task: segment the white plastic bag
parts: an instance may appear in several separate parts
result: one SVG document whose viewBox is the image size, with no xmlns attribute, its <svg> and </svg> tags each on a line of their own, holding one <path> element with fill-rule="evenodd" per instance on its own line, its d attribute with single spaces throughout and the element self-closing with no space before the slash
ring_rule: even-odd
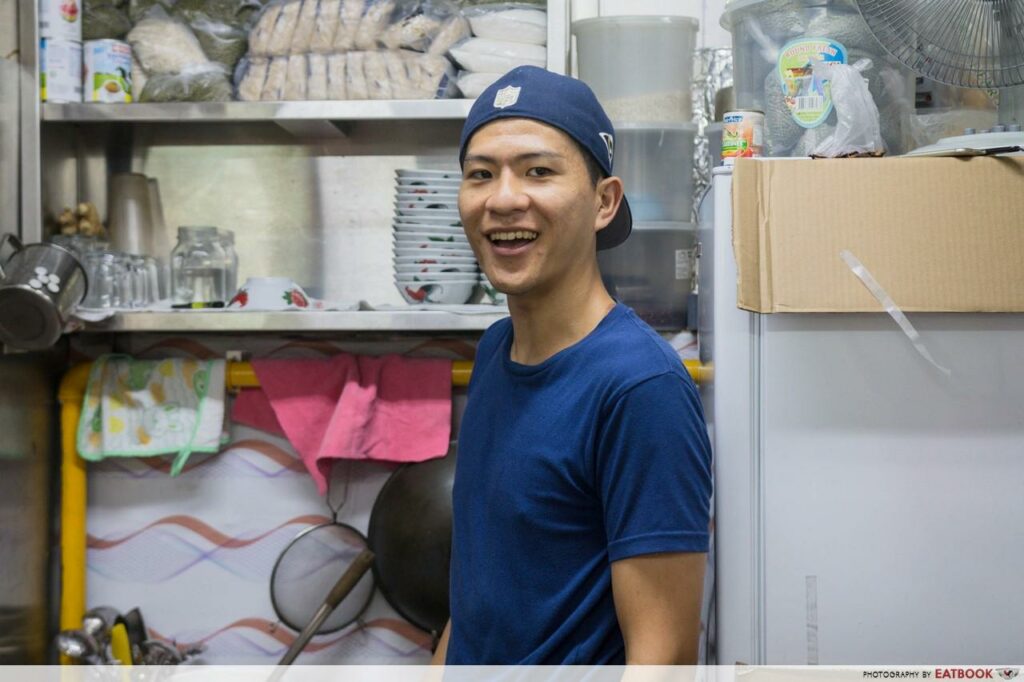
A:
<svg viewBox="0 0 1024 682">
<path fill-rule="evenodd" d="M 500 73 L 480 72 L 471 72 L 463 71 L 459 73 L 456 83 L 459 89 L 466 98 L 475 99 L 488 87 L 500 78 L 504 74 Z"/>
<path fill-rule="evenodd" d="M 829 81 L 832 101 L 836 111 L 837 121 L 835 131 L 812 149 L 811 156 L 820 157 L 836 157 L 856 155 L 882 155 L 885 149 L 880 130 L 879 112 L 868 87 L 868 81 L 860 74 L 871 67 L 871 60 L 863 59 L 852 65 L 835 63 L 817 62 L 812 66 L 814 77 Z"/>
<path fill-rule="evenodd" d="M 531 65 L 543 68 L 546 64 L 547 53 L 545 48 L 541 46 L 482 38 L 470 38 L 451 48 L 450 54 L 465 70 L 475 72 L 496 72 L 505 73 L 518 66 Z"/>
<path fill-rule="evenodd" d="M 545 11 L 507 5 L 488 6 L 467 8 L 464 13 L 469 22 L 473 35 L 484 38 L 546 46 L 547 38 L 547 15 Z"/>
<path fill-rule="evenodd" d="M 161 10 L 155 8 L 147 16 L 136 24 L 126 37 L 132 48 L 133 54 L 149 75 L 168 74 L 176 74 L 187 70 L 200 71 L 213 68 L 215 63 L 208 60 L 191 28 L 183 22 L 169 16 Z"/>
</svg>

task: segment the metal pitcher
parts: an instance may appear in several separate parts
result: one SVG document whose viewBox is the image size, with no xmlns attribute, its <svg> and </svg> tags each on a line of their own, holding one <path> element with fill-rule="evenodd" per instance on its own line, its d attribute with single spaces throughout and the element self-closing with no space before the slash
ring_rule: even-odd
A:
<svg viewBox="0 0 1024 682">
<path fill-rule="evenodd" d="M 0 239 L 0 342 L 19 349 L 32 350 L 48 348 L 58 340 L 71 313 L 84 299 L 87 291 L 86 274 L 81 264 L 71 252 L 57 245 L 48 243 L 36 243 L 25 246 L 14 234 L 6 233 Z"/>
</svg>

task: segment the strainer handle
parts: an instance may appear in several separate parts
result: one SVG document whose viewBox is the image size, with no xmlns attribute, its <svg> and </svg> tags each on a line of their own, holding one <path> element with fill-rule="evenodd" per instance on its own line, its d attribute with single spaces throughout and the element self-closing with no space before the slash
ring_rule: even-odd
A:
<svg viewBox="0 0 1024 682">
<path fill-rule="evenodd" d="M 302 631 L 279 662 L 278 666 L 288 666 L 294 661 L 326 619 L 352 590 L 363 576 L 372 566 L 374 559 L 374 553 L 369 549 L 363 549 L 330 591 L 323 604 L 318 610 L 311 621 Z M 278 679 L 272 675 L 271 680 Z"/>
<path fill-rule="evenodd" d="M 10 241 L 14 246 L 12 254 L 23 249 L 24 248 L 22 243 L 18 237 L 12 233 L 4 233 L 0 239 L 0 280 L 5 279 L 6 275 L 2 265 L 8 260 L 2 257 L 4 248 Z"/>
</svg>

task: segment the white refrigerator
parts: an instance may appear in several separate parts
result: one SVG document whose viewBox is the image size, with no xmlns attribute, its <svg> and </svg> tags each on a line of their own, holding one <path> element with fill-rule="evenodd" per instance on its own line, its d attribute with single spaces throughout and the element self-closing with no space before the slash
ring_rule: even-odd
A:
<svg viewBox="0 0 1024 682">
<path fill-rule="evenodd" d="M 888 314 L 754 314 L 736 308 L 736 270 L 731 241 L 731 168 L 716 168 L 712 188 L 701 206 L 699 282 L 701 360 L 713 368 L 713 379 L 701 387 L 714 446 L 716 486 L 716 568 L 715 659 L 722 664 L 1024 664 L 1024 314 L 914 314 L 909 317 L 935 362 L 951 370 L 948 376 L 922 357 Z M 965 249 L 970 248 L 970 226 L 965 225 Z"/>
</svg>

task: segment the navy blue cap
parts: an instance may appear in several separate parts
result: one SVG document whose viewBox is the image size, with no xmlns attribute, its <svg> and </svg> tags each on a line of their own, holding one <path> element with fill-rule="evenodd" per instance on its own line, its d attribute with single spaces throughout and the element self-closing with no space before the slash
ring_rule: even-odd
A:
<svg viewBox="0 0 1024 682">
<path fill-rule="evenodd" d="M 607 176 L 613 176 L 614 145 L 614 129 L 610 120 L 590 88 L 582 81 L 532 66 L 521 66 L 510 71 L 489 86 L 477 99 L 470 111 L 462 131 L 459 154 L 460 165 L 463 163 L 468 143 L 475 132 L 488 123 L 502 118 L 528 118 L 547 124 L 566 133 L 590 153 Z M 624 242 L 631 232 L 633 217 L 624 196 L 618 211 L 610 223 L 596 234 L 598 250 L 610 249 Z"/>
</svg>

